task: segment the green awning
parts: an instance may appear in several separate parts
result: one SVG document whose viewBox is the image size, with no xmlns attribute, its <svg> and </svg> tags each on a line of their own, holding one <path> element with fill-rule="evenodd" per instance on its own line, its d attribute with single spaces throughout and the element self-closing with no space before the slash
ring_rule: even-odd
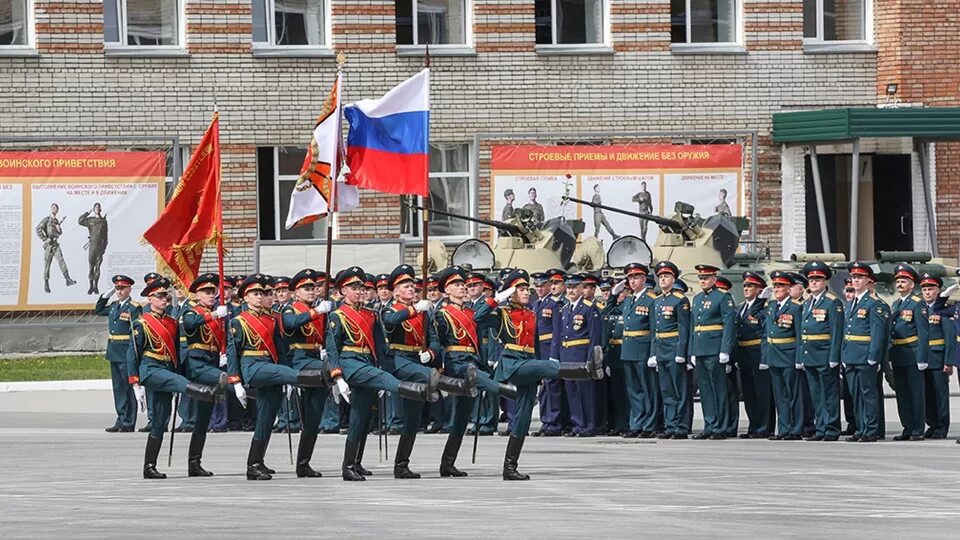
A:
<svg viewBox="0 0 960 540">
<path fill-rule="evenodd" d="M 773 114 L 773 138 L 775 143 L 788 144 L 848 141 L 857 138 L 907 137 L 929 140 L 960 140 L 960 107 L 924 108 L 903 107 L 899 108 L 847 108 L 777 113 Z"/>
</svg>

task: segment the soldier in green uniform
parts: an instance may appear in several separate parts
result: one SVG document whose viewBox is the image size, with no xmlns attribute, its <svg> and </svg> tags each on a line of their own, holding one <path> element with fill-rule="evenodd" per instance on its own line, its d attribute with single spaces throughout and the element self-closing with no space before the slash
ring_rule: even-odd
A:
<svg viewBox="0 0 960 540">
<path fill-rule="evenodd" d="M 748 420 L 747 432 L 738 436 L 743 439 L 766 438 L 773 434 L 776 413 L 769 368 L 762 371 L 762 345 L 765 329 L 766 302 L 762 295 L 767 286 L 765 281 L 757 272 L 743 272 L 744 301 L 737 309 L 736 321 L 737 327 L 737 346 L 735 358 L 740 374 L 744 405 Z"/>
<path fill-rule="evenodd" d="M 53 260 L 55 258 L 65 279 L 66 286 L 71 286 L 75 284 L 75 281 L 71 279 L 59 243 L 59 239 L 62 234 L 62 220 L 57 217 L 59 206 L 55 203 L 51 205 L 51 215 L 45 217 L 37 224 L 36 231 L 43 244 L 44 254 L 44 289 L 47 294 L 51 292 L 49 284 L 50 272 L 50 267 Z"/>
<path fill-rule="evenodd" d="M 875 273 L 869 265 L 856 260 L 848 265 L 855 296 L 845 314 L 844 340 L 841 349 L 841 362 L 846 372 L 848 385 L 855 400 L 857 428 L 856 432 L 845 440 L 852 442 L 877 442 L 881 433 L 878 409 L 883 406 L 878 376 L 887 344 L 889 313 L 885 305 L 870 292 L 870 286 L 875 280 Z"/>
<path fill-rule="evenodd" d="M 727 438 L 728 420 L 729 385 L 726 374 L 736 340 L 736 312 L 732 297 L 715 286 L 719 269 L 713 266 L 701 264 L 696 266 L 702 291 L 695 296 L 691 308 L 691 331 L 688 352 L 696 374 L 705 426 L 703 431 L 693 439 L 706 439 L 723 440 Z"/>
<path fill-rule="evenodd" d="M 811 297 L 803 303 L 801 326 L 801 358 L 815 413 L 815 433 L 805 439 L 809 441 L 837 441 L 840 433 L 840 381 L 839 377 L 840 351 L 843 340 L 844 310 L 842 301 L 827 289 L 827 282 L 832 276 L 832 270 L 822 261 L 811 261 L 803 267 L 802 272 L 807 280 Z"/>
<path fill-rule="evenodd" d="M 85 247 L 88 252 L 89 275 L 88 273 L 89 285 L 87 294 L 99 294 L 98 286 L 103 258 L 108 242 L 108 224 L 105 216 L 101 212 L 101 206 L 99 202 L 94 204 L 92 212 L 84 212 L 78 219 L 79 225 L 88 228 L 88 241 Z"/>
<path fill-rule="evenodd" d="M 227 374 L 221 374 L 215 386 L 200 384 L 190 381 L 181 374 L 182 366 L 178 348 L 178 322 L 165 313 L 169 300 L 169 279 L 160 278 L 145 286 L 141 295 L 148 299 L 149 307 L 133 324 L 132 339 L 127 358 L 129 381 L 132 385 L 141 410 L 146 407 L 145 387 L 152 391 L 152 406 L 154 410 L 154 421 L 146 446 L 143 473 L 144 479 L 164 479 L 166 475 L 157 471 L 156 466 L 166 423 L 170 417 L 172 393 L 184 394 L 209 403 L 221 399 L 227 383 Z"/>
<path fill-rule="evenodd" d="M 673 288 L 680 274 L 678 267 L 670 261 L 659 261 L 655 268 L 661 292 L 657 297 L 650 315 L 653 338 L 648 366 L 657 370 L 664 417 L 664 432 L 657 438 L 664 439 L 687 439 L 691 428 L 686 412 L 690 406 L 690 393 L 688 377 L 686 373 L 687 352 L 690 328 L 690 305 L 685 295 Z"/>
<path fill-rule="evenodd" d="M 767 302 L 765 317 L 764 338 L 762 345 L 762 363 L 759 369 L 770 369 L 771 379 L 778 419 L 777 433 L 770 436 L 768 440 L 801 440 L 803 426 L 802 405 L 799 373 L 802 369 L 802 362 L 800 352 L 802 303 L 790 298 L 788 289 L 796 283 L 789 272 L 775 271 L 770 275 L 774 288 L 774 297 Z"/>
<path fill-rule="evenodd" d="M 740 415 L 740 399 L 739 368 L 734 357 L 732 361 L 728 362 L 725 367 L 727 382 L 727 409 L 725 426 L 725 432 L 728 438 L 737 438 L 738 434 Z M 728 278 L 721 276 L 717 277 L 716 287 L 722 291 L 732 295 L 731 291 L 733 286 L 732 282 Z M 734 352 L 737 349 L 735 345 Z"/>
<path fill-rule="evenodd" d="M 616 298 L 611 293 L 613 285 L 609 280 L 601 281 L 600 289 L 608 294 L 605 301 L 605 305 L 601 311 L 601 319 L 603 323 L 603 331 L 601 341 L 603 348 L 608 400 L 607 414 L 610 436 L 637 436 L 640 432 L 630 433 L 630 405 L 626 392 L 625 370 L 622 360 L 624 321 L 622 313 L 622 304 L 631 293 L 622 286 Z M 541 279 L 546 280 L 546 274 L 534 275 L 530 276 L 536 284 Z M 653 393 L 659 398 L 659 390 L 656 386 Z M 641 365 L 645 365 L 645 361 L 641 360 Z"/>
<path fill-rule="evenodd" d="M 326 347 L 330 363 L 331 373 L 340 391 L 352 388 L 351 410 L 341 475 L 345 481 L 359 481 L 372 474 L 362 466 L 361 461 L 369 427 L 371 410 L 377 399 L 378 390 L 399 394 L 405 399 L 423 402 L 437 401 L 440 375 L 436 370 L 431 371 L 428 383 L 401 381 L 378 367 L 385 354 L 385 343 L 382 326 L 379 322 L 376 312 L 364 306 L 361 296 L 366 275 L 361 268 L 354 266 L 341 271 L 336 278 L 336 285 L 343 297 L 343 302 L 330 317 L 326 339 Z"/>
<path fill-rule="evenodd" d="M 282 433 L 288 430 L 292 433 L 299 433 L 301 429 L 300 409 L 302 408 L 300 395 L 299 391 L 294 391 L 289 399 L 283 400 L 278 416 L 276 425 L 273 433 Z M 281 328 L 283 331 L 282 320 L 284 311 L 292 302 L 292 293 L 290 287 L 291 278 L 284 276 L 276 276 L 274 280 L 274 294 L 275 300 L 273 308 L 274 314 L 279 314 L 281 321 Z M 287 350 L 292 362 L 294 349 L 288 342 Z M 289 337 L 284 329 L 284 339 L 289 342 Z M 321 324 L 321 330 L 325 332 L 325 326 Z"/>
<path fill-rule="evenodd" d="M 941 278 L 926 273 L 921 277 L 920 284 L 923 301 L 926 306 L 929 317 L 928 335 L 930 352 L 928 369 L 923 371 L 924 380 L 925 410 L 926 423 L 928 428 L 924 434 L 925 438 L 936 439 L 945 439 L 948 433 L 950 422 L 949 375 L 952 371 L 952 365 L 955 361 L 956 329 L 952 321 L 943 312 L 946 302 L 941 293 L 943 283 Z"/>
<path fill-rule="evenodd" d="M 899 296 L 892 305 L 892 318 L 890 360 L 892 365 L 896 391 L 898 411 L 903 430 L 901 434 L 894 437 L 895 441 L 911 440 L 915 441 L 924 440 L 925 420 L 924 371 L 929 369 L 930 346 L 929 341 L 929 314 L 926 305 L 920 296 L 913 293 L 916 285 L 920 280 L 917 271 L 909 264 L 898 264 L 894 271 L 895 286 Z"/>
<path fill-rule="evenodd" d="M 105 356 L 110 365 L 114 402 L 117 418 L 114 424 L 106 429 L 107 432 L 132 432 L 135 428 L 137 407 L 135 396 L 128 381 L 127 364 L 127 351 L 129 347 L 131 334 L 131 323 L 140 317 L 141 306 L 130 298 L 133 279 L 124 275 L 115 275 L 112 279 L 115 288 L 107 294 L 99 297 L 94 310 L 97 315 L 108 317 L 108 340 Z M 110 298 L 116 293 L 118 299 L 110 303 Z"/>
<path fill-rule="evenodd" d="M 635 437 L 654 438 L 662 408 L 660 390 L 656 365 L 649 367 L 648 361 L 652 355 L 651 350 L 652 337 L 651 327 L 653 323 L 651 316 L 657 296 L 655 292 L 645 284 L 649 271 L 645 265 L 635 262 L 625 266 L 623 270 L 626 277 L 626 286 L 628 294 L 619 306 L 622 313 L 623 343 L 620 354 L 623 367 L 626 399 L 629 404 L 629 413 L 628 430 L 622 437 L 627 438 Z M 624 284 L 619 284 L 613 291 L 619 293 Z"/>
</svg>

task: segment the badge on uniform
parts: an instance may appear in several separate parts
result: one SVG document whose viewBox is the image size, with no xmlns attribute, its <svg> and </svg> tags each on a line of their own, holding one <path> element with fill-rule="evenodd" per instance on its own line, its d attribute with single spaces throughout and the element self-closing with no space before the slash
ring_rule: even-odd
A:
<svg viewBox="0 0 960 540">
<path fill-rule="evenodd" d="M 664 319 L 671 319 L 673 316 L 673 307 L 671 306 L 663 306 L 662 310 L 661 315 Z"/>
<path fill-rule="evenodd" d="M 757 318 L 752 315 L 748 315 L 746 320 L 748 324 L 754 325 L 758 325 L 759 324 L 759 320 Z"/>
<path fill-rule="evenodd" d="M 826 321 L 827 315 L 827 310 L 823 309 L 813 309 L 812 312 L 815 321 L 822 322 Z"/>
<path fill-rule="evenodd" d="M 866 319 L 867 317 L 867 311 L 868 310 L 860 308 L 862 309 L 858 309 L 856 314 L 858 319 Z"/>
<path fill-rule="evenodd" d="M 579 315 L 574 315 L 572 328 L 576 331 L 580 330 L 583 326 L 584 320 L 583 321 L 583 316 L 578 314 Z"/>
<path fill-rule="evenodd" d="M 546 308 L 542 310 L 541 315 L 542 317 L 547 318 L 552 318 L 552 309 Z"/>
<path fill-rule="evenodd" d="M 777 325 L 782 328 L 787 329 L 792 328 L 793 324 L 793 316 L 790 314 L 783 314 L 778 317 L 777 321 Z"/>
<path fill-rule="evenodd" d="M 912 322 L 913 320 L 913 311 L 911 310 L 901 310 L 900 313 L 900 317 L 903 321 L 908 322 Z"/>
<path fill-rule="evenodd" d="M 638 306 L 635 308 L 635 312 L 637 315 L 644 316 L 648 316 L 649 314 L 649 308 L 645 306 Z"/>
<path fill-rule="evenodd" d="M 130 320 L 130 316 L 129 312 L 124 312 L 120 314 L 118 318 L 119 320 L 128 321 Z"/>
<path fill-rule="evenodd" d="M 703 303 L 702 308 L 705 310 L 709 310 L 712 304 L 713 303 L 709 300 L 705 300 Z"/>
<path fill-rule="evenodd" d="M 941 319 L 940 315 L 930 315 L 929 318 L 929 324 L 934 325 L 940 325 L 941 321 Z"/>
</svg>

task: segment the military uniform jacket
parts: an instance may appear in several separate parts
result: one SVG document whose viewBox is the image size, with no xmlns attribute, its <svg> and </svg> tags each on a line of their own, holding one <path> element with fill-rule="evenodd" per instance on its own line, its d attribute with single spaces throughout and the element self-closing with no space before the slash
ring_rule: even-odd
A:
<svg viewBox="0 0 960 540">
<path fill-rule="evenodd" d="M 416 363 L 420 363 L 419 353 L 425 349 L 431 353 L 432 363 L 439 365 L 441 356 L 438 352 L 440 347 L 432 317 L 429 312 L 417 313 L 413 305 L 397 301 L 382 307 L 380 311 L 380 321 L 382 325 L 387 343 L 387 349 L 383 364 L 384 369 L 391 372 L 396 371 L 395 358 L 404 357 Z"/>
<path fill-rule="evenodd" d="M 90 210 L 81 214 L 78 219 L 78 225 L 88 228 L 88 250 L 92 251 L 105 250 L 108 239 L 108 224 L 106 218 L 102 216 L 91 215 Z"/>
<path fill-rule="evenodd" d="M 178 355 L 179 328 L 176 320 L 168 315 L 158 315 L 151 312 L 142 314 L 132 325 L 132 338 L 127 357 L 128 381 L 132 384 L 138 384 L 141 379 L 141 375 L 144 380 L 148 379 L 150 370 L 155 369 L 167 369 L 179 372 L 181 367 Z M 145 370 L 141 373 L 141 366 L 145 366 Z"/>
<path fill-rule="evenodd" d="M 230 335 L 227 342 L 228 372 L 228 382 L 232 384 L 241 381 L 241 362 L 270 362 L 290 366 L 279 327 L 275 318 L 270 310 L 248 309 L 242 311 L 230 321 Z"/>
<path fill-rule="evenodd" d="M 537 317 L 534 311 L 524 306 L 517 304 L 511 304 L 507 306 L 501 306 L 492 312 L 489 318 L 497 322 L 494 338 L 504 347 L 494 371 L 493 379 L 498 382 L 507 382 L 510 378 L 524 362 L 537 358 L 535 345 Z"/>
<path fill-rule="evenodd" d="M 738 348 L 743 349 L 754 347 L 761 347 L 762 342 L 765 330 L 764 325 L 766 310 L 765 300 L 756 297 L 745 312 L 742 307 L 747 303 L 742 303 L 737 309 L 735 318 L 737 333 L 737 344 Z"/>
<path fill-rule="evenodd" d="M 691 321 L 690 344 L 688 350 L 689 356 L 709 356 L 724 353 L 728 355 L 732 355 L 737 337 L 736 322 L 736 311 L 732 295 L 715 287 L 708 291 L 702 291 L 695 296 L 691 308 Z"/>
<path fill-rule="evenodd" d="M 601 345 L 602 325 L 597 307 L 590 301 L 582 298 L 574 304 L 568 302 L 561 308 L 559 323 L 559 339 L 553 340 L 551 357 L 558 359 L 562 362 L 583 362 L 594 346 Z"/>
<path fill-rule="evenodd" d="M 499 357 L 500 353 L 500 344 L 496 338 L 496 333 L 499 322 L 496 317 L 485 317 L 477 322 L 477 329 L 480 340 L 480 346 L 479 353 L 481 361 L 489 364 L 496 361 Z M 464 304 L 473 309 L 475 314 L 487 300 L 483 295 L 474 300 L 469 300 Z"/>
<path fill-rule="evenodd" d="M 675 361 L 676 357 L 687 357 L 687 349 L 689 341 L 690 319 L 690 304 L 685 295 L 678 291 L 674 290 L 658 295 L 655 301 L 650 323 L 653 334 L 653 339 L 651 347 L 651 356 L 656 356 L 658 362 Z"/>
<path fill-rule="evenodd" d="M 844 313 L 843 302 L 829 291 L 825 291 L 818 297 L 812 297 L 803 303 L 801 342 L 801 360 L 805 367 L 827 367 L 831 364 L 840 364 L 840 350 L 843 342 L 844 320 Z"/>
<path fill-rule="evenodd" d="M 61 225 L 58 219 L 52 216 L 45 216 L 36 227 L 36 231 L 40 239 L 45 242 L 49 241 L 52 244 L 57 244 L 58 240 L 62 233 Z"/>
<path fill-rule="evenodd" d="M 767 303 L 764 325 L 765 331 L 762 346 L 762 358 L 761 363 L 774 368 L 794 368 L 796 364 L 802 364 L 802 358 L 800 345 L 802 326 L 801 322 L 803 303 L 787 297 L 782 306 L 778 300 L 770 299 Z"/>
<path fill-rule="evenodd" d="M 929 315 L 929 323 L 928 334 L 930 351 L 929 360 L 929 370 L 941 370 L 947 365 L 955 365 L 956 331 L 954 324 L 944 309 L 945 299 L 939 299 L 931 306 L 927 306 Z"/>
<path fill-rule="evenodd" d="M 604 352 L 604 364 L 611 367 L 622 367 L 621 363 L 623 338 L 624 323 L 622 313 L 622 305 L 612 300 L 601 313 L 602 325 L 603 330 L 601 340 Z"/>
<path fill-rule="evenodd" d="M 141 316 L 141 305 L 129 298 L 122 302 L 114 301 L 108 305 L 107 298 L 99 297 L 95 309 L 97 315 L 108 317 L 108 341 L 106 349 L 106 357 L 108 361 L 116 363 L 126 362 L 130 343 L 132 322 Z"/>
<path fill-rule="evenodd" d="M 657 295 L 651 289 L 644 289 L 639 293 L 628 296 L 619 306 L 622 313 L 623 341 L 621 352 L 622 361 L 639 361 L 646 362 L 649 357 L 649 344 L 653 342 L 652 329 L 652 321 L 651 314 L 654 310 Z"/>
<path fill-rule="evenodd" d="M 353 306 L 343 303 L 331 314 L 326 335 L 326 347 L 332 376 L 336 377 L 341 374 L 348 379 L 363 364 L 378 366 L 385 353 L 385 343 L 382 327 L 378 320 L 377 312 L 366 306 Z"/>
<path fill-rule="evenodd" d="M 843 363 L 850 365 L 866 365 L 871 362 L 878 363 L 883 361 L 887 343 L 889 311 L 887 307 L 880 299 L 869 293 L 865 293 L 859 300 L 855 299 L 846 307 L 845 318 L 844 338 L 841 350 L 841 358 Z"/>
<path fill-rule="evenodd" d="M 901 367 L 906 366 L 915 366 L 919 364 L 929 364 L 929 315 L 927 307 L 920 296 L 910 294 L 906 298 L 901 297 L 895 300 L 892 307 L 890 360 L 893 366 Z"/>
<path fill-rule="evenodd" d="M 219 366 L 219 354 L 222 347 L 226 348 L 226 321 L 215 318 L 211 310 L 199 305 L 192 305 L 182 313 L 181 318 L 182 337 L 186 337 L 187 345 L 187 354 L 184 358 L 198 359 Z"/>
<path fill-rule="evenodd" d="M 548 359 L 551 358 L 554 335 L 559 336 L 559 315 L 565 299 L 561 296 L 548 295 L 543 298 L 538 300 L 534 309 L 536 316 L 536 338 L 537 357 L 541 359 Z"/>
<path fill-rule="evenodd" d="M 324 340 L 326 332 L 326 315 L 318 312 L 303 302 L 296 301 L 282 307 L 280 316 L 282 332 L 291 354 L 291 361 L 294 366 L 298 366 L 320 358 L 320 351 L 324 346 Z"/>
<path fill-rule="evenodd" d="M 489 371 L 489 366 L 480 360 L 479 351 L 481 344 L 477 323 L 491 314 L 492 310 L 497 307 L 496 302 L 491 298 L 487 298 L 476 311 L 465 305 L 458 305 L 451 301 L 444 302 L 435 313 L 434 321 L 438 343 L 442 351 L 443 362 L 446 367 L 451 361 L 472 361 L 481 369 Z"/>
</svg>

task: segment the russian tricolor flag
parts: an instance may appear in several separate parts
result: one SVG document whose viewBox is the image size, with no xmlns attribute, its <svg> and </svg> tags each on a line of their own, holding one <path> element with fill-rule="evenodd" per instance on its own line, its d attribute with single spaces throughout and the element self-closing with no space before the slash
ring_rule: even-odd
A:
<svg viewBox="0 0 960 540">
<path fill-rule="evenodd" d="M 351 171 L 349 184 L 382 192 L 428 196 L 429 138 L 429 68 L 424 70 L 390 90 L 382 98 L 374 100 L 363 100 L 346 107 L 344 113 L 349 125 L 347 148 L 347 162 Z"/>
</svg>

